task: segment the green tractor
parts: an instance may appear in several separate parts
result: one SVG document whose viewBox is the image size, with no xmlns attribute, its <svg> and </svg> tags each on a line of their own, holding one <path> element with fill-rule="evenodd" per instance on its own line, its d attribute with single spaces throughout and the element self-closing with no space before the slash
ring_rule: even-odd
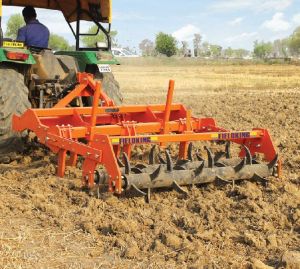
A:
<svg viewBox="0 0 300 269">
<path fill-rule="evenodd" d="M 111 72 L 110 65 L 118 64 L 118 62 L 113 56 L 111 52 L 111 38 L 110 34 L 112 5 L 111 0 L 24 0 L 3 0 L 3 6 L 25 6 L 30 5 L 36 8 L 41 8 L 61 11 L 63 14 L 76 40 L 76 51 L 58 51 L 54 52 L 50 49 L 46 49 L 35 47 L 26 47 L 24 43 L 17 40 L 8 39 L 4 37 L 1 25 L 2 9 L 2 0 L 0 0 L 0 153 L 4 153 L 12 148 L 17 147 L 15 134 L 12 132 L 11 121 L 13 114 L 21 114 L 30 107 L 37 108 L 49 108 L 53 106 L 75 86 L 77 72 L 86 72 L 91 73 L 98 79 L 102 81 L 104 91 L 114 100 L 116 104 L 121 104 L 123 99 L 119 89 L 119 85 Z M 98 35 L 101 31 L 105 36 L 107 41 L 96 44 L 94 48 L 82 48 L 80 42 L 81 37 L 90 35 L 93 36 Z M 81 33 L 81 27 L 82 21 L 88 21 L 94 23 L 97 27 L 97 31 L 92 34 Z M 83 99 L 74 100 L 74 106 L 89 106 L 92 100 L 87 98 Z"/>
</svg>

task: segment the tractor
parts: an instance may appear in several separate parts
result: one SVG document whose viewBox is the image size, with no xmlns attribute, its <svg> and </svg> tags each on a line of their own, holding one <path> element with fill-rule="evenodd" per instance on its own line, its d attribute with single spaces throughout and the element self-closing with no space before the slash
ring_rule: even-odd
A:
<svg viewBox="0 0 300 269">
<path fill-rule="evenodd" d="M 111 0 L 82 0 L 62 1 L 52 0 L 48 1 L 7 0 L 3 0 L 3 5 L 8 6 L 25 6 L 30 5 L 36 8 L 40 8 L 60 11 L 64 16 L 76 40 L 76 51 L 53 51 L 50 49 L 35 47 L 26 47 L 24 43 L 17 40 L 6 39 L 3 35 L 0 18 L 0 152 L 4 152 L 14 145 L 16 140 L 16 136 L 11 127 L 11 121 L 14 114 L 21 115 L 27 108 L 48 108 L 52 107 L 69 92 L 76 83 L 76 74 L 79 72 L 87 72 L 93 74 L 95 78 L 102 81 L 102 85 L 109 97 L 113 99 L 116 104 L 121 104 L 123 99 L 120 90 L 119 85 L 111 72 L 110 65 L 118 64 L 118 62 L 113 56 L 111 52 L 111 13 L 112 5 Z M 80 39 L 85 36 L 95 36 L 101 32 L 105 35 L 105 42 L 98 43 L 92 48 L 85 48 L 81 46 Z M 83 21 L 89 21 L 97 26 L 97 30 L 94 34 L 81 33 L 81 26 Z M 91 98 L 83 98 L 76 99 L 71 105 L 74 106 L 89 106 L 92 102 Z M 2 16 L 2 0 L 0 2 L 0 17 Z"/>
<path fill-rule="evenodd" d="M 76 51 L 58 51 L 54 53 L 50 50 L 37 48 L 25 48 L 21 42 L 1 38 L 0 61 L 0 130 L 2 145 L 12 139 L 12 131 L 20 133 L 29 130 L 35 134 L 40 145 L 44 145 L 57 155 L 57 176 L 63 178 L 68 166 L 82 168 L 82 186 L 89 191 L 100 193 L 103 189 L 118 195 L 131 191 L 143 196 L 150 202 L 152 189 L 173 188 L 185 196 L 189 193 L 183 186 L 196 186 L 209 183 L 234 185 L 241 180 L 252 180 L 266 184 L 270 176 L 281 176 L 281 161 L 267 129 L 260 128 L 244 131 L 231 131 L 217 125 L 213 118 L 197 118 L 182 103 L 173 103 L 173 97 L 175 82 L 170 80 L 165 104 L 121 105 L 122 98 L 118 86 L 111 73 L 105 72 L 108 67 L 103 68 L 102 64 L 117 64 L 111 53 L 110 23 L 111 19 L 111 0 L 45 0 L 41 1 L 3 0 L 6 5 L 26 5 L 62 11 L 76 39 Z M 107 40 L 106 45 L 88 49 L 80 47 L 80 37 L 86 35 L 81 33 L 80 23 L 83 19 L 94 22 L 105 35 Z M 131 152 L 137 147 L 149 149 L 149 161 L 137 162 Z M 202 151 L 197 147 L 200 141 L 207 143 Z M 207 146 L 208 142 L 217 147 L 216 152 Z M 172 143 L 178 149 L 178 153 L 171 152 Z M 108 28 L 103 27 L 102 23 L 108 23 Z M 71 24 L 75 22 L 76 26 L 74 31 Z M 238 152 L 238 156 L 234 157 L 232 153 Z M 204 151 L 207 157 L 201 156 Z"/>
</svg>

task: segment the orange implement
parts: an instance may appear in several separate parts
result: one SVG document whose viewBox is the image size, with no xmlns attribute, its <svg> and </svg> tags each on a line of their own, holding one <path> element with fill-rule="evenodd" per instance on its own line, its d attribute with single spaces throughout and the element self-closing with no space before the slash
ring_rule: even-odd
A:
<svg viewBox="0 0 300 269">
<path fill-rule="evenodd" d="M 274 170 L 278 167 L 279 160 L 269 134 L 266 129 L 255 129 L 248 131 L 231 132 L 223 128 L 218 127 L 213 118 L 196 118 L 181 104 L 172 104 L 174 81 L 170 81 L 166 104 L 156 105 L 116 106 L 112 100 L 102 91 L 101 83 L 94 80 L 92 74 L 78 73 L 78 84 L 74 90 L 57 103 L 52 109 L 30 109 L 20 116 L 13 116 L 13 130 L 20 132 L 28 129 L 36 133 L 40 142 L 58 154 L 58 176 L 63 178 L 66 165 L 76 165 L 78 155 L 83 156 L 83 185 L 92 189 L 96 184 L 105 184 L 110 192 L 121 194 L 124 189 L 132 188 L 140 193 L 145 194 L 142 189 L 173 186 L 182 191 L 180 186 L 184 185 L 205 183 L 218 179 L 229 181 L 243 179 L 247 177 L 263 179 L 269 175 L 274 174 Z M 153 149 L 150 158 L 150 167 L 140 165 L 132 168 L 129 163 L 131 146 L 142 144 L 165 145 L 175 143 L 179 144 L 178 162 L 173 165 L 170 155 L 166 152 L 166 161 L 162 160 L 160 164 L 154 164 Z M 198 156 L 198 161 L 192 161 L 191 144 L 196 141 L 208 141 L 228 144 L 232 142 L 242 146 L 239 161 L 234 163 L 225 160 L 221 162 L 219 157 L 214 156 L 208 148 L 208 163 Z M 84 96 L 93 96 L 93 107 L 71 107 L 70 103 L 75 99 Z M 261 153 L 269 164 L 258 164 L 254 157 Z M 100 175 L 97 169 L 100 165 L 105 168 L 105 172 Z M 229 145 L 224 153 L 229 160 Z M 123 164 L 119 158 L 119 152 L 123 152 Z"/>
</svg>

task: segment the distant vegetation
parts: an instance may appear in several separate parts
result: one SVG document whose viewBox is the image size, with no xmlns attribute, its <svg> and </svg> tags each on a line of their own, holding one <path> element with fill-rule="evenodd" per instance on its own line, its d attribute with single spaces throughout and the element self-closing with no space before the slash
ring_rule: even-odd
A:
<svg viewBox="0 0 300 269">
<path fill-rule="evenodd" d="M 98 28 L 95 24 L 94 26 L 91 26 L 88 31 L 87 34 L 91 34 L 90 36 L 86 36 L 82 38 L 82 42 L 84 43 L 86 47 L 91 47 L 89 48 L 95 47 L 97 42 L 106 42 L 106 38 L 103 32 L 101 30 L 97 35 L 93 35 L 97 33 Z M 117 37 L 117 31 L 112 31 L 110 32 L 113 46 L 117 45 L 116 35 Z"/>
<path fill-rule="evenodd" d="M 157 36 L 155 42 L 148 39 L 143 40 L 140 44 L 139 48 L 144 56 L 154 56 L 160 54 L 165 55 L 169 57 L 174 55 L 190 57 L 191 56 L 214 59 L 222 58 L 229 59 L 253 59 L 251 58 L 263 59 L 300 57 L 300 27 L 298 27 L 291 36 L 280 40 L 276 40 L 273 42 L 255 41 L 253 47 L 253 51 L 249 51 L 244 49 L 223 48 L 216 44 L 212 44 L 206 41 L 202 42 L 202 37 L 199 33 L 194 35 L 193 43 L 193 47 L 189 49 L 189 45 L 187 41 L 178 42 L 170 35 L 160 32 Z M 169 41 L 173 38 L 172 42 Z"/>
<path fill-rule="evenodd" d="M 250 59 L 254 58 L 259 59 L 275 59 L 279 58 L 286 59 L 300 56 L 300 26 L 289 37 L 282 39 L 278 39 L 273 42 L 255 41 L 252 52 L 244 49 L 223 48 L 217 44 L 213 44 L 202 40 L 202 36 L 199 34 L 195 34 L 192 44 L 192 48 L 189 47 L 189 43 L 186 41 L 179 42 L 170 34 L 159 32 L 156 36 L 155 42 L 149 39 L 145 39 L 140 42 L 139 48 L 143 56 L 150 56 L 154 57 L 159 55 L 163 55 L 170 57 L 175 55 L 189 57 L 193 56 L 208 59 Z M 20 14 L 15 14 L 10 17 L 7 24 L 7 29 L 5 35 L 8 38 L 16 39 L 17 35 L 18 29 L 25 25 L 23 18 Z M 64 37 L 53 33 L 50 34 L 49 47 L 54 50 L 70 50 L 74 49 Z M 81 40 L 86 47 L 95 47 L 97 42 L 105 42 L 106 39 L 104 34 L 100 31 L 98 35 L 90 36 L 85 36 Z M 111 31 L 112 43 L 113 46 L 118 46 L 117 36 L 118 32 L 116 31 Z M 96 25 L 89 28 L 88 33 L 93 34 L 97 32 L 97 27 Z"/>
</svg>

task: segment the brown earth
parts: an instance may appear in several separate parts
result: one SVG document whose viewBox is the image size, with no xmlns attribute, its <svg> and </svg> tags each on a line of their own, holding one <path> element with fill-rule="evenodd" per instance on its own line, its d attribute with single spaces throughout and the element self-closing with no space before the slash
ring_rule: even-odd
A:
<svg viewBox="0 0 300 269">
<path fill-rule="evenodd" d="M 197 116 L 214 117 L 221 127 L 234 130 L 243 130 L 255 127 L 268 128 L 283 160 L 284 175 L 279 179 L 271 178 L 267 188 L 256 182 L 241 182 L 236 187 L 211 185 L 190 189 L 188 199 L 173 191 L 155 191 L 150 204 L 146 204 L 143 198 L 117 198 L 108 194 L 97 200 L 80 190 L 80 169 L 69 169 L 65 180 L 55 177 L 55 157 L 43 149 L 33 149 L 11 163 L 0 165 L 0 268 L 263 268 L 287 266 L 290 258 L 296 263 L 296 258 L 287 257 L 286 251 L 300 252 L 300 105 L 300 68 L 296 66 L 149 66 L 123 65 L 114 69 L 128 103 L 157 103 L 163 101 L 166 91 L 164 87 L 170 77 L 177 79 L 176 101 L 184 102 Z"/>
</svg>

